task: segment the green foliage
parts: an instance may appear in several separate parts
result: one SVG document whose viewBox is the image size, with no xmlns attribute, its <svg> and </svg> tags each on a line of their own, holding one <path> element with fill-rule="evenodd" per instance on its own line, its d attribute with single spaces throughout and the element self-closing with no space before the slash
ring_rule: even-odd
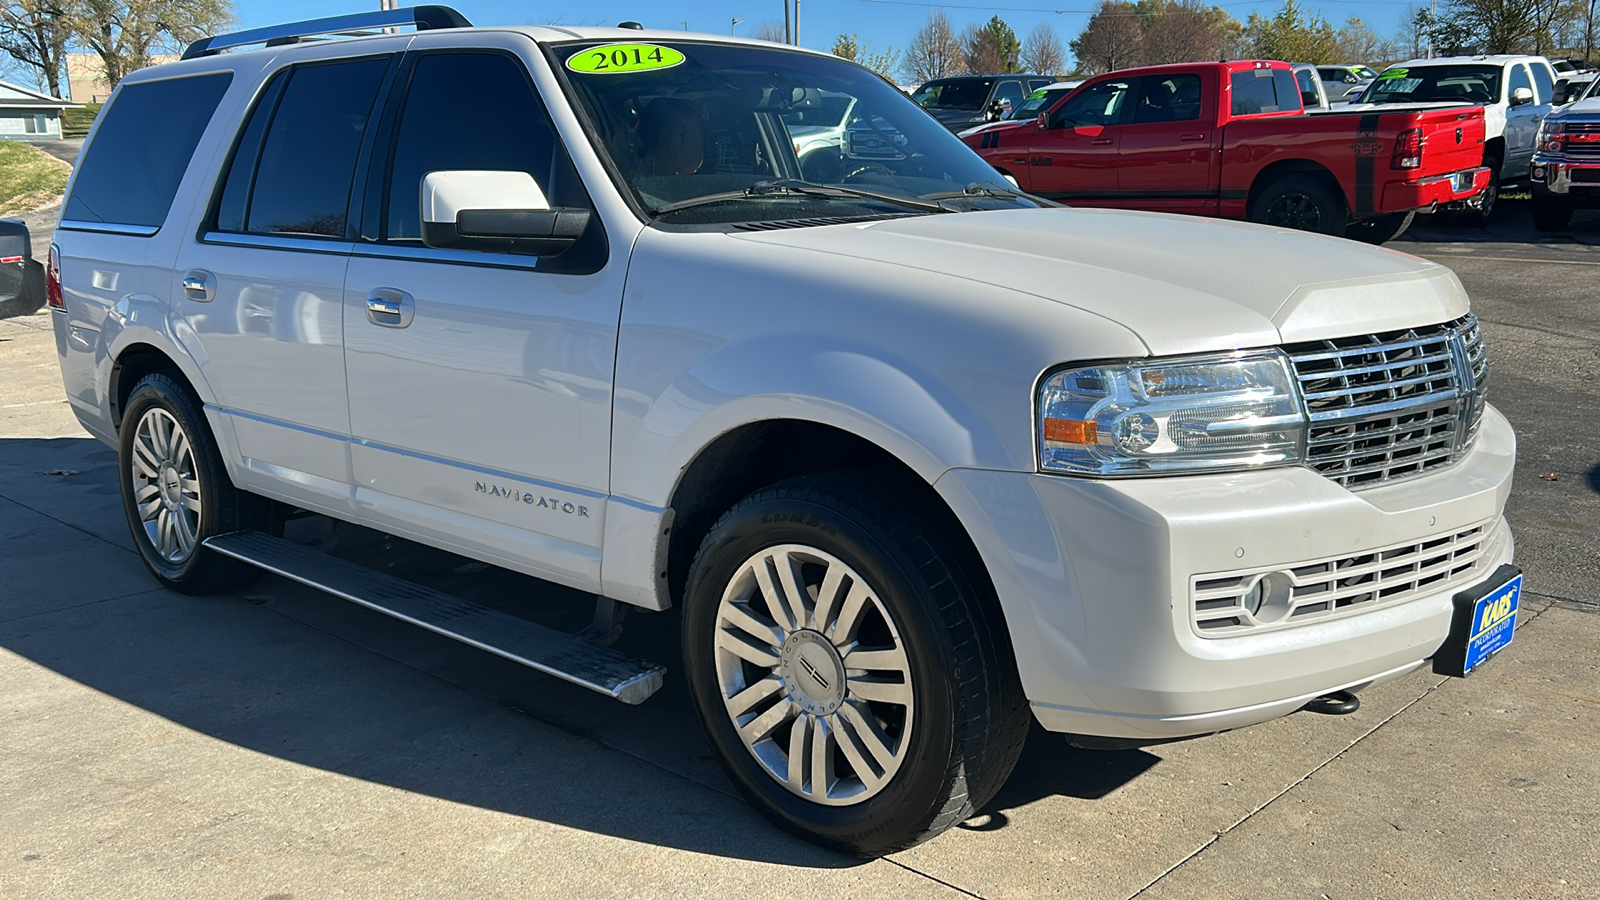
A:
<svg viewBox="0 0 1600 900">
<path fill-rule="evenodd" d="M 1250 54 L 1257 58 L 1321 64 L 1336 62 L 1339 46 L 1338 35 L 1332 25 L 1319 13 L 1309 14 L 1303 6 L 1295 0 L 1285 0 L 1283 7 L 1269 19 L 1252 12 L 1244 27 Z"/>
<path fill-rule="evenodd" d="M 893 47 L 886 47 L 881 51 L 874 51 L 869 44 L 860 41 L 858 36 L 841 34 L 836 38 L 831 51 L 835 56 L 853 61 L 890 80 L 900 61 L 901 52 Z"/>
<path fill-rule="evenodd" d="M 0 140 L 0 216 L 11 216 L 49 206 L 60 201 L 71 170 L 65 163 L 24 142 Z"/>
<path fill-rule="evenodd" d="M 62 129 L 64 138 L 81 138 L 86 137 L 103 104 L 99 103 L 85 103 L 82 109 L 66 109 L 62 111 Z"/>
</svg>

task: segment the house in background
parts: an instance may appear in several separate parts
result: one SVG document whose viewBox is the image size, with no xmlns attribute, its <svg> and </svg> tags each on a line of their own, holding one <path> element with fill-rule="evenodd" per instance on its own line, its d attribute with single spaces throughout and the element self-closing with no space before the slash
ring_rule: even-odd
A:
<svg viewBox="0 0 1600 900">
<path fill-rule="evenodd" d="M 80 105 L 6 82 L 0 81 L 0 139 L 21 140 L 57 140 L 62 138 L 61 110 L 68 108 L 78 108 Z"/>
<path fill-rule="evenodd" d="M 104 64 L 97 54 L 86 52 L 70 52 L 66 56 L 68 83 L 68 95 L 75 103 L 103 103 L 109 99 L 113 89 L 104 76 Z M 180 59 L 175 55 L 154 55 L 148 57 L 150 66 Z"/>
</svg>

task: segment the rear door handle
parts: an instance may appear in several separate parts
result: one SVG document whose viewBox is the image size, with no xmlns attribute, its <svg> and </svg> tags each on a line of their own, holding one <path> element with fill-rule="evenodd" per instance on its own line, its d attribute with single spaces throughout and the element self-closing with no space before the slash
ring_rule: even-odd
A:
<svg viewBox="0 0 1600 900">
<path fill-rule="evenodd" d="M 372 323 L 383 327 L 404 328 L 411 324 L 414 312 L 414 301 L 411 295 L 397 289 L 379 288 L 374 290 L 366 297 L 367 317 Z"/>
<path fill-rule="evenodd" d="M 1101 146 L 1104 145 L 1110 145 L 1114 143 L 1113 139 L 1100 138 L 1091 140 L 1091 145 Z"/>
<path fill-rule="evenodd" d="M 181 283 L 186 298 L 195 302 L 211 302 L 215 296 L 216 277 L 207 270 L 197 268 L 189 270 L 184 276 Z"/>
</svg>

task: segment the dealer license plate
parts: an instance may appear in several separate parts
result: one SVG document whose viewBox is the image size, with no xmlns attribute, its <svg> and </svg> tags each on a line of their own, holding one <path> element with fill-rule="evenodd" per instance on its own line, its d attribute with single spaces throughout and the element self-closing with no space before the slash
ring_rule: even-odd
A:
<svg viewBox="0 0 1600 900">
<path fill-rule="evenodd" d="M 1517 567 L 1504 564 L 1485 585 L 1454 596 L 1455 611 L 1450 636 L 1435 656 L 1434 671 L 1463 678 L 1478 668 L 1510 644 L 1514 636 L 1522 583 L 1522 573 Z"/>
</svg>

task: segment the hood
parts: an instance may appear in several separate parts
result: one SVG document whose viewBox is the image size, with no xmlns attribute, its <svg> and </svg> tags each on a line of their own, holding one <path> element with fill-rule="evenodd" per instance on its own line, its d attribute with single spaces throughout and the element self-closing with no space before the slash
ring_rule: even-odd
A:
<svg viewBox="0 0 1600 900">
<path fill-rule="evenodd" d="M 1592 97 L 1556 109 L 1548 116 L 1547 120 L 1561 121 L 1571 118 L 1581 118 L 1600 117 L 1600 97 Z"/>
<path fill-rule="evenodd" d="M 947 128 L 957 129 L 976 124 L 985 122 L 985 113 L 984 109 L 972 110 L 951 109 L 943 108 L 930 108 L 925 110 Z"/>
<path fill-rule="evenodd" d="M 1128 327 L 1157 355 L 1212 351 L 1362 334 L 1446 321 L 1468 312 L 1467 297 L 1451 269 L 1412 256 L 1343 239 L 1250 224 L 1173 215 L 1095 209 L 970 212 L 735 235 L 734 239 L 790 246 L 880 262 L 988 284 L 1078 308 Z"/>
</svg>

